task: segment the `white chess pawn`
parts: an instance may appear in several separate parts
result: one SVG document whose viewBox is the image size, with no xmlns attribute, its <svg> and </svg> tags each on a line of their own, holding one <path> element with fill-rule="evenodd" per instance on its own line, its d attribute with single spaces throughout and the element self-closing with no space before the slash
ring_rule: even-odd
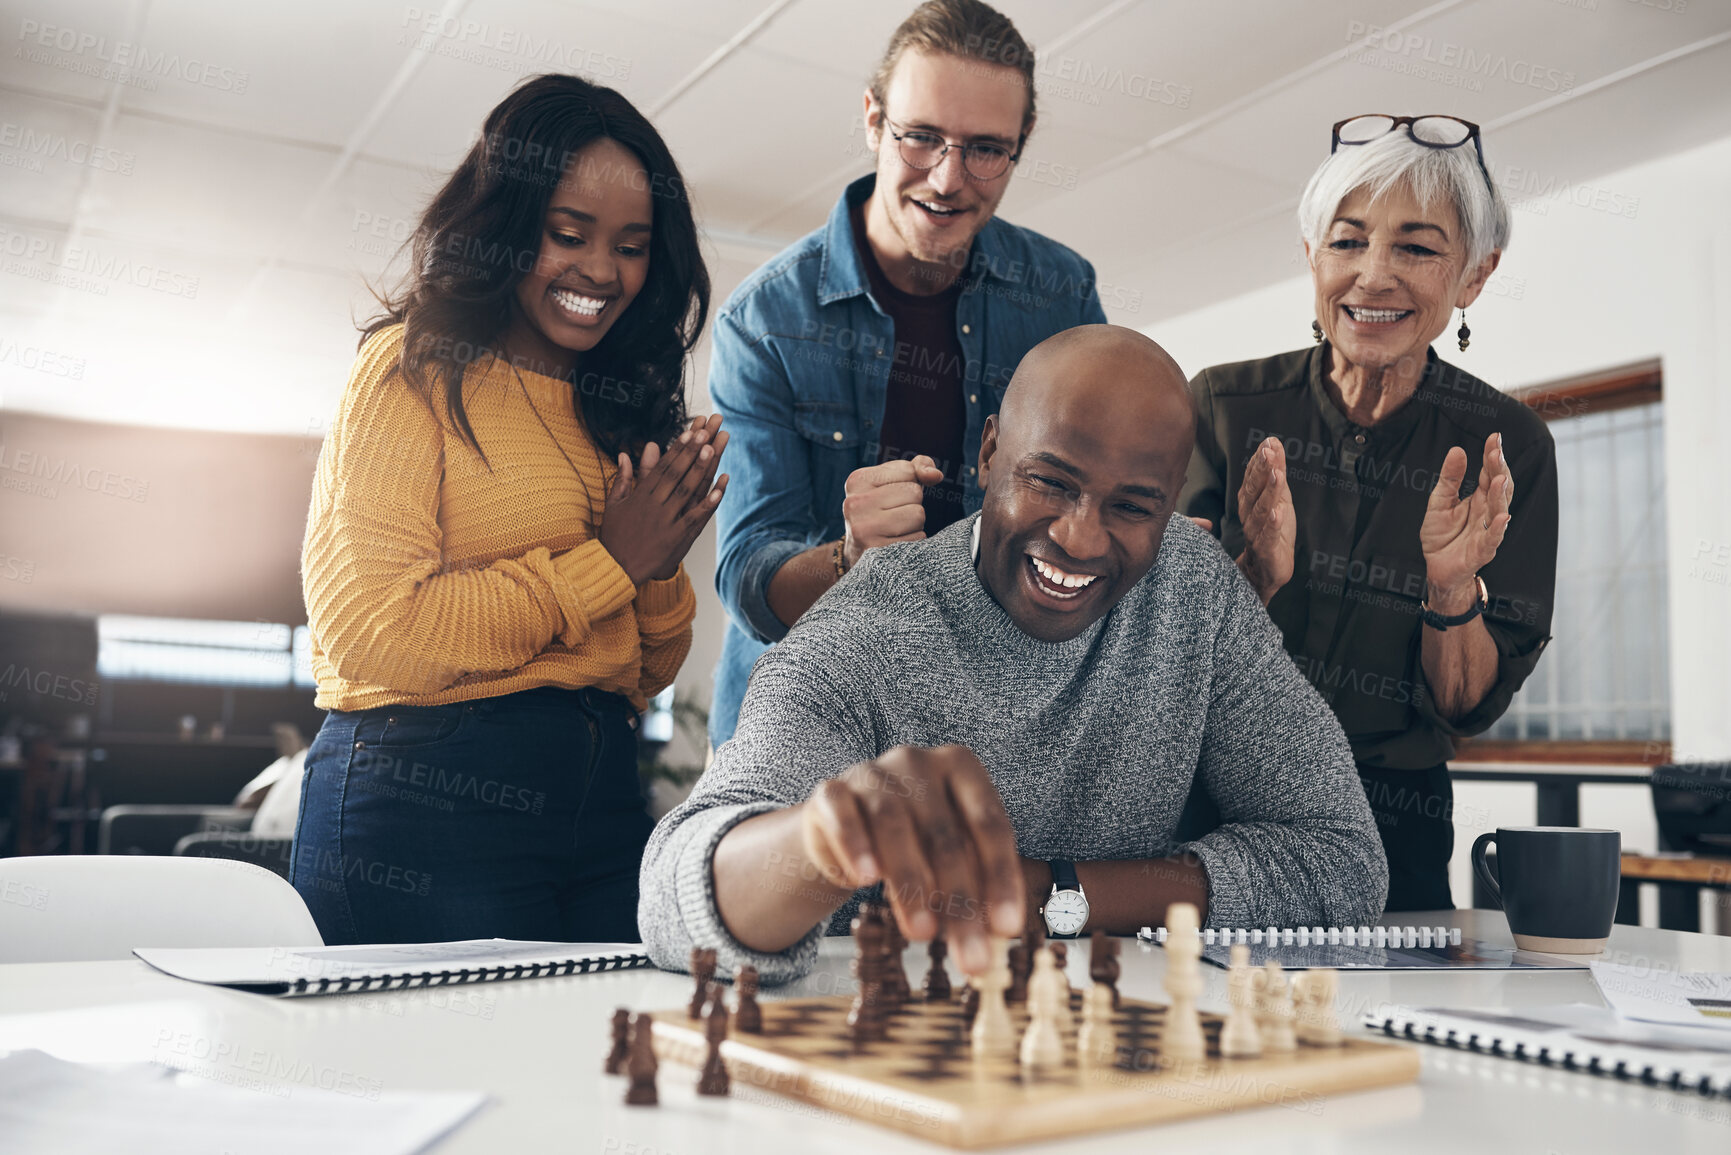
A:
<svg viewBox="0 0 1731 1155">
<path fill-rule="evenodd" d="M 1202 945 L 1198 931 L 1199 915 L 1194 904 L 1176 903 L 1168 907 L 1167 922 L 1170 933 L 1166 946 L 1167 962 L 1164 983 L 1170 1000 L 1160 1042 L 1162 1058 L 1175 1061 L 1202 1060 L 1205 1056 L 1206 1046 L 1197 1006 L 1202 987 L 1200 960 Z"/>
<path fill-rule="evenodd" d="M 1259 1056 L 1262 1051 L 1262 1041 L 1255 1017 L 1256 1006 L 1253 982 L 1257 973 L 1249 966 L 1249 946 L 1235 945 L 1231 948 L 1228 984 L 1230 1011 L 1222 1027 L 1219 1046 L 1222 1056 L 1228 1058 L 1246 1058 Z"/>
<path fill-rule="evenodd" d="M 1296 998 L 1296 1035 L 1299 1042 L 1315 1046 L 1339 1046 L 1342 1042 L 1342 1035 L 1336 1011 L 1337 972 L 1327 968 L 1317 968 L 1301 974 L 1294 982 L 1294 991 Z"/>
<path fill-rule="evenodd" d="M 1259 1022 L 1264 1050 L 1271 1053 L 1288 1052 L 1296 1049 L 1297 1041 L 1294 1029 L 1294 1008 L 1284 971 L 1275 960 L 1269 959 L 1262 973 L 1262 982 L 1258 984 L 1259 1004 Z"/>
<path fill-rule="evenodd" d="M 1113 1022 L 1112 989 L 1106 983 L 1096 982 L 1084 993 L 1081 1027 L 1078 1036 L 1078 1058 L 1080 1063 L 1104 1066 L 1112 1064 L 1117 1058 L 1116 1030 Z"/>
<path fill-rule="evenodd" d="M 1008 963 L 1008 940 L 994 936 L 987 941 L 993 957 L 987 970 L 974 978 L 973 983 L 979 992 L 979 1005 L 971 1031 L 973 1054 L 978 1058 L 997 1057 L 1013 1053 L 1015 1046 L 1014 1031 L 1005 1002 L 1005 992 L 1010 982 Z"/>
<path fill-rule="evenodd" d="M 1042 947 L 1035 954 L 1033 971 L 1029 984 L 1030 1021 L 1021 1041 L 1020 1060 L 1023 1065 L 1043 1068 L 1061 1066 L 1064 1058 L 1063 1037 L 1060 1028 L 1060 998 L 1067 1002 L 1068 982 L 1057 970 L 1051 949 Z"/>
</svg>

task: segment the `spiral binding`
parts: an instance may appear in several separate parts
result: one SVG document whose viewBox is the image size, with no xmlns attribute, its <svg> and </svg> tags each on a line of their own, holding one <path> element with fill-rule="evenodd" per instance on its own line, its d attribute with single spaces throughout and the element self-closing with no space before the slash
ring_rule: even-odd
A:
<svg viewBox="0 0 1731 1155">
<path fill-rule="evenodd" d="M 1199 932 L 1203 945 L 1304 946 L 1351 946 L 1389 948 L 1440 948 L 1462 945 L 1463 938 L 1461 929 L 1440 926 L 1406 927 L 1372 926 L 1344 927 L 1318 927 L 1288 928 L 1206 928 Z M 1138 932 L 1137 939 L 1164 945 L 1168 939 L 1168 929 L 1163 926 L 1158 928 L 1143 927 Z"/>
<path fill-rule="evenodd" d="M 569 960 L 557 963 L 539 963 L 469 969 L 321 979 L 297 979 L 284 994 L 309 995 L 356 993 L 558 976 L 640 968 L 653 965 L 647 954 L 634 953 Z"/>
<path fill-rule="evenodd" d="M 1392 1037 L 1589 1074 L 1711 1096 L 1731 1094 L 1731 1081 L 1707 1069 L 1698 1069 L 1655 1061 L 1654 1052 L 1634 1045 L 1622 1051 L 1613 1043 L 1596 1043 L 1577 1037 L 1566 1037 L 1549 1045 L 1516 1037 L 1520 1032 L 1478 1024 L 1451 1026 L 1435 1020 L 1434 1014 L 1372 1012 L 1365 1015 L 1361 1024 Z"/>
</svg>

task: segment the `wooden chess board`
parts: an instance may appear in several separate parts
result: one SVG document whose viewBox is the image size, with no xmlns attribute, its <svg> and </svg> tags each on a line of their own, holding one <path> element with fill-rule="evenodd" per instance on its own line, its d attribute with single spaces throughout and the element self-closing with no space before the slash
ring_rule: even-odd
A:
<svg viewBox="0 0 1731 1155">
<path fill-rule="evenodd" d="M 890 1015 L 887 1041 L 852 1043 L 845 1024 L 850 1002 L 846 996 L 762 1001 L 763 1033 L 754 1035 L 732 1030 L 720 1049 L 736 1092 L 745 1087 L 768 1090 L 952 1147 L 977 1148 L 1122 1128 L 1263 1105 L 1320 1110 L 1323 1096 L 1415 1081 L 1421 1065 L 1416 1047 L 1350 1036 L 1337 1048 L 1301 1047 L 1296 1053 L 1223 1061 L 1218 1048 L 1222 1016 L 1202 1013 L 1208 1057 L 1198 1062 L 1164 1066 L 1157 1057 L 1166 1008 L 1125 998 L 1114 1017 L 1119 1046 L 1117 1061 L 1108 1067 L 1078 1066 L 1073 1029 L 1066 1037 L 1066 1065 L 1044 1073 L 1025 1072 L 1014 1056 L 975 1061 L 960 1001 L 928 1004 L 915 999 Z M 657 1058 L 701 1068 L 706 1055 L 705 1025 L 682 1009 L 652 1013 Z M 1009 1007 L 1018 1040 L 1029 1019 L 1025 1003 Z M 1072 991 L 1071 1005 L 1079 1020 L 1081 991 Z"/>
</svg>

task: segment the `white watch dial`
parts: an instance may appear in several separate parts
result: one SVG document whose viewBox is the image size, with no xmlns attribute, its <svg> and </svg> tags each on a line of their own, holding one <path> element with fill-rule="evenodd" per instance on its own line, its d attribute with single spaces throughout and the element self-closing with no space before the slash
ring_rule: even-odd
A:
<svg viewBox="0 0 1731 1155">
<path fill-rule="evenodd" d="M 1090 906 L 1081 891 L 1068 889 L 1054 891 L 1047 899 L 1044 906 L 1044 917 L 1049 933 L 1059 935 L 1073 935 L 1079 933 L 1087 921 Z"/>
</svg>

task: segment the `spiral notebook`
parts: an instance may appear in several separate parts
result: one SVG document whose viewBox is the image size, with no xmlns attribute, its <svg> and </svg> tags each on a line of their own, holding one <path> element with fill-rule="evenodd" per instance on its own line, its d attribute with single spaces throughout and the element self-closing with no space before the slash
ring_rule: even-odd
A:
<svg viewBox="0 0 1731 1155">
<path fill-rule="evenodd" d="M 262 994 L 286 997 L 393 990 L 633 969 L 653 965 L 639 943 L 568 943 L 488 939 L 426 944 L 387 944 L 305 948 L 276 947 L 179 949 L 136 948 L 134 955 L 157 970 L 181 979 Z"/>
<path fill-rule="evenodd" d="M 1239 944 L 1249 948 L 1251 966 L 1261 966 L 1272 960 L 1284 969 L 1397 970 L 1466 969 L 1486 970 L 1589 969 L 1584 958 L 1527 951 L 1465 937 L 1459 928 L 1425 927 L 1360 926 L 1356 927 L 1242 928 L 1209 928 L 1200 932 L 1203 959 L 1217 966 L 1229 967 L 1232 947 Z M 1165 945 L 1168 929 L 1143 927 L 1137 937 L 1141 942 Z"/>
<path fill-rule="evenodd" d="M 1366 1014 L 1362 1025 L 1394 1037 L 1575 1071 L 1710 1095 L 1731 1094 L 1731 1044 L 1722 1033 L 1696 1028 L 1664 1027 L 1621 1020 L 1604 1008 L 1577 1004 L 1510 1011 L 1498 1009 L 1400 1008 Z"/>
</svg>

